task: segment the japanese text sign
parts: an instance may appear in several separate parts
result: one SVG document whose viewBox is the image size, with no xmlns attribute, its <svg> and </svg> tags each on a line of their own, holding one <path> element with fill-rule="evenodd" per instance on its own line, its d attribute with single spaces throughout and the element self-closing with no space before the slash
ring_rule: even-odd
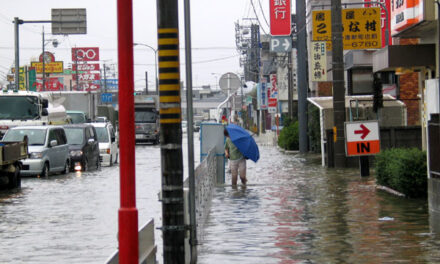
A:
<svg viewBox="0 0 440 264">
<path fill-rule="evenodd" d="M 367 7 L 378 7 L 380 8 L 383 4 L 386 8 L 387 9 L 381 8 L 381 24 L 382 44 L 382 48 L 386 46 L 386 30 L 387 28 L 389 33 L 390 31 L 390 21 L 388 17 L 388 20 L 386 19 L 387 15 L 386 9 L 387 10 L 391 10 L 390 1 L 386 0 L 376 0 L 378 1 L 370 0 L 364 0 L 365 4 L 364 6 Z M 388 43 L 392 43 L 392 38 L 390 33 L 388 36 Z M 379 5 L 380 2 L 382 5 Z M 372 2 L 374 3 L 369 3 Z"/>
<path fill-rule="evenodd" d="M 277 36 L 290 35 L 291 31 L 291 19 L 290 0 L 270 0 L 270 32 L 272 36 Z"/>
<path fill-rule="evenodd" d="M 392 35 L 393 35 L 402 31 L 409 27 L 422 22 L 424 14 L 424 7 L 423 9 L 424 0 L 391 0 L 392 4 L 391 15 L 391 25 Z"/>
<path fill-rule="evenodd" d="M 75 72 L 78 67 L 78 71 L 99 71 L 100 69 L 100 64 L 98 63 L 92 63 L 90 64 L 74 64 L 73 63 L 72 68 L 73 72 L 74 70 Z"/>
<path fill-rule="evenodd" d="M 261 110 L 266 110 L 267 108 L 268 99 L 267 96 L 267 83 L 263 82 L 257 84 L 257 97 L 258 109 Z"/>
<path fill-rule="evenodd" d="M 56 61 L 58 62 L 54 62 L 46 63 L 44 64 L 45 72 L 46 73 L 63 73 L 63 62 L 61 61 Z M 43 63 L 41 62 L 31 62 L 31 67 L 33 67 L 35 68 L 37 73 L 41 74 L 43 71 Z"/>
<path fill-rule="evenodd" d="M 326 42 L 324 41 L 312 41 L 311 50 L 311 80 L 314 81 L 327 81 L 327 69 L 326 48 Z"/>
<path fill-rule="evenodd" d="M 381 17 L 380 8 L 357 8 L 355 9 L 343 9 L 342 12 L 343 34 L 343 47 L 346 50 L 361 49 L 377 49 L 381 48 L 382 41 L 381 40 Z M 312 11 L 313 29 L 313 41 L 327 41 L 327 49 L 331 49 L 331 11 L 329 10 Z"/>
<path fill-rule="evenodd" d="M 379 125 L 377 121 L 360 121 L 358 122 L 346 122 L 345 125 L 346 152 L 346 156 L 357 156 L 370 155 L 375 154 L 380 152 Z"/>
</svg>

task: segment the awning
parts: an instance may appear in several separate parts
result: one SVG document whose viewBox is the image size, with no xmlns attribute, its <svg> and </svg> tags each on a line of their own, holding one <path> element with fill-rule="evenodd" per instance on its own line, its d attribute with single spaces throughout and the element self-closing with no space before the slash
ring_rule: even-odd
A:
<svg viewBox="0 0 440 264">
<path fill-rule="evenodd" d="M 388 71 L 394 71 L 399 68 L 403 68 L 407 69 L 416 70 L 424 68 L 428 68 L 435 69 L 436 62 L 435 49 L 435 44 L 421 44 L 417 45 L 395 45 L 389 46 L 377 51 L 373 55 L 373 72 Z"/>
</svg>

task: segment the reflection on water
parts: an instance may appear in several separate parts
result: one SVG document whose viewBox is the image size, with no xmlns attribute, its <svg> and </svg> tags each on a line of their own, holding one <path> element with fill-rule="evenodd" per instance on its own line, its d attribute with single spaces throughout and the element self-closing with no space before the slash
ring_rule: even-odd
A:
<svg viewBox="0 0 440 264">
<path fill-rule="evenodd" d="M 236 188 L 225 186 L 216 188 L 213 198 L 211 213 L 205 231 L 205 237 L 199 249 L 199 263 L 440 263 L 440 244 L 436 235 L 430 233 L 427 201 L 402 198 L 375 189 L 374 177 L 360 178 L 358 169 L 329 169 L 320 167 L 320 157 L 314 156 L 285 155 L 270 147 L 260 147 L 262 159 L 256 164 L 248 161 L 248 172 L 249 184 L 244 188 L 240 185 Z"/>
</svg>

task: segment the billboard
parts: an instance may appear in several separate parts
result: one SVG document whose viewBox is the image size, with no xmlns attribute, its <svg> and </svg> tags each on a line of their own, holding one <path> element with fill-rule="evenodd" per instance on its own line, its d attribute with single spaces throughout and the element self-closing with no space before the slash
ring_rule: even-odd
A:
<svg viewBox="0 0 440 264">
<path fill-rule="evenodd" d="M 72 48 L 72 60 L 73 62 L 78 61 L 82 62 L 85 61 L 99 61 L 99 48 L 97 47 L 83 47 L 79 48 Z"/>
<path fill-rule="evenodd" d="M 311 56 L 311 81 L 327 81 L 327 71 L 326 48 L 326 42 L 324 41 L 312 41 L 311 50 L 310 48 Z"/>
<path fill-rule="evenodd" d="M 99 71 L 100 69 L 100 64 L 98 63 L 90 63 L 88 64 L 73 64 L 72 66 L 72 70 L 75 71 L 76 71 L 78 67 L 78 71 Z"/>
<path fill-rule="evenodd" d="M 386 18 L 387 17 L 387 13 L 385 9 L 380 7 L 385 6 L 389 13 L 391 9 L 390 2 L 391 1 L 381 0 L 375 0 L 377 1 L 371 0 L 365 0 L 363 1 L 367 4 L 363 5 L 366 7 L 377 7 L 381 8 L 381 24 L 382 44 L 382 48 L 386 46 L 386 30 L 387 28 L 389 33 L 388 36 L 388 43 L 391 44 L 392 42 L 391 32 L 390 27 L 390 20 L 388 16 L 388 22 Z M 381 3 L 382 5 L 378 4 L 377 2 Z M 374 3 L 369 3 L 369 2 L 373 2 Z"/>
<path fill-rule="evenodd" d="M 56 62 L 52 62 L 46 63 L 44 64 L 45 72 L 46 73 L 63 73 L 64 70 L 62 61 L 54 61 Z M 43 73 L 43 63 L 41 62 L 31 62 L 31 67 L 33 67 L 37 70 L 35 71 L 40 74 Z"/>
<path fill-rule="evenodd" d="M 379 49 L 382 47 L 381 32 L 381 13 L 380 8 L 354 8 L 350 9 L 343 9 L 342 12 L 343 34 L 343 46 L 344 50 L 369 49 Z M 312 41 L 327 41 L 327 50 L 331 50 L 331 10 L 318 10 L 316 11 L 312 11 L 313 31 Z"/>
</svg>

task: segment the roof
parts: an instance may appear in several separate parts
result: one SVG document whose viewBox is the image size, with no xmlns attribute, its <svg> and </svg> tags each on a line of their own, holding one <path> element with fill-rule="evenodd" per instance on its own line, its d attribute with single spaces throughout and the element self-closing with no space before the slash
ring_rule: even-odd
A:
<svg viewBox="0 0 440 264">
<path fill-rule="evenodd" d="M 359 107 L 363 107 L 366 106 L 371 107 L 373 100 L 373 95 L 363 95 L 361 96 L 345 96 L 345 106 L 348 107 L 350 106 L 350 101 L 352 102 L 352 106 L 355 106 L 357 100 L 357 102 Z M 330 97 L 311 97 L 307 100 L 321 109 L 333 109 L 333 97 L 329 96 Z M 400 107 L 404 106 L 404 103 L 387 94 L 383 94 L 383 107 Z"/>
</svg>

